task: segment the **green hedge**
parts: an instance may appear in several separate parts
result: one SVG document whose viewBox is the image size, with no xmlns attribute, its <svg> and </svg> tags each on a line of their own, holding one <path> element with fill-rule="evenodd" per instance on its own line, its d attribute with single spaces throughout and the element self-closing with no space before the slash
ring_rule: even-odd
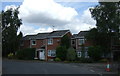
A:
<svg viewBox="0 0 120 76">
<path fill-rule="evenodd" d="M 33 48 L 27 48 L 17 51 L 16 56 L 18 59 L 26 60 L 30 60 L 34 59 L 35 55 L 35 50 L 37 49 Z"/>
</svg>

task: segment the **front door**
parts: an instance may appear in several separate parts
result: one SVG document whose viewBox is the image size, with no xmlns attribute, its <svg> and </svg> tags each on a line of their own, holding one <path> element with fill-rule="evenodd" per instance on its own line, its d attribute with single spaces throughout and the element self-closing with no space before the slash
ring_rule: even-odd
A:
<svg viewBox="0 0 120 76">
<path fill-rule="evenodd" d="M 41 60 L 45 60 L 45 50 L 41 49 L 40 51 L 39 49 L 39 59 Z"/>
</svg>

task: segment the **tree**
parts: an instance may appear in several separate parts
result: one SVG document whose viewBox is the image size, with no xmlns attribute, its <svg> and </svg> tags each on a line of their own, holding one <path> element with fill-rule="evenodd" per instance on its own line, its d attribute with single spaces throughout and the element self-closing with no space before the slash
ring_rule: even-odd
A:
<svg viewBox="0 0 120 76">
<path fill-rule="evenodd" d="M 90 9 L 90 11 L 92 15 L 92 16 L 96 21 L 96 25 L 99 32 L 111 33 L 112 32 L 118 32 L 119 31 L 120 17 L 120 3 L 118 2 L 100 2 L 98 3 L 100 4 L 95 7 Z"/>
<path fill-rule="evenodd" d="M 74 61 L 75 60 L 77 56 L 76 55 L 75 49 L 71 47 L 71 49 L 70 47 L 67 51 L 67 60 L 72 61 Z"/>
<path fill-rule="evenodd" d="M 110 39 L 108 35 L 108 34 L 102 32 L 98 32 L 98 29 L 96 28 L 92 28 L 89 32 L 86 37 L 87 37 L 87 39 L 91 42 L 93 46 L 97 46 L 97 45 L 102 47 L 103 51 L 102 49 L 101 52 L 105 51 L 104 52 L 106 56 L 109 51 L 111 49 L 109 48 L 110 44 L 109 46 L 110 42 L 109 44 L 110 40 Z"/>
<path fill-rule="evenodd" d="M 120 2 L 99 2 L 99 5 L 95 6 L 94 8 L 90 8 L 90 11 L 93 19 L 94 18 L 96 21 L 97 31 L 96 31 L 92 29 L 91 32 L 92 36 L 91 34 L 93 41 L 94 44 L 95 42 L 95 45 L 99 45 L 99 46 L 103 47 L 105 53 L 109 53 L 108 52 L 110 53 L 111 42 L 112 36 L 118 36 L 119 34 L 118 35 L 119 30 L 120 18 Z"/>
<path fill-rule="evenodd" d="M 71 44 L 70 39 L 71 38 L 66 35 L 64 35 L 61 39 L 61 44 L 59 45 L 64 46 L 68 49 L 69 48 Z"/>
<path fill-rule="evenodd" d="M 2 43 L 3 47 L 2 45 L 3 52 L 3 56 L 7 56 L 7 54 L 11 53 L 9 52 L 16 53 L 14 52 L 18 49 L 19 45 L 19 42 L 22 35 L 20 34 L 22 34 L 21 32 L 18 36 L 17 33 L 17 32 L 22 23 L 22 22 L 21 18 L 20 20 L 18 16 L 19 12 L 17 7 L 17 9 L 11 9 L 13 8 L 10 9 L 6 11 L 2 11 Z"/>
<path fill-rule="evenodd" d="M 102 55 L 102 51 L 101 53 L 102 48 L 99 46 L 92 46 L 88 48 L 88 54 L 90 57 L 91 58 L 96 61 L 100 59 Z"/>
<path fill-rule="evenodd" d="M 66 58 L 67 52 L 67 50 L 65 46 L 59 46 L 58 48 L 57 46 L 56 53 L 56 57 L 61 59 L 63 62 Z"/>
</svg>

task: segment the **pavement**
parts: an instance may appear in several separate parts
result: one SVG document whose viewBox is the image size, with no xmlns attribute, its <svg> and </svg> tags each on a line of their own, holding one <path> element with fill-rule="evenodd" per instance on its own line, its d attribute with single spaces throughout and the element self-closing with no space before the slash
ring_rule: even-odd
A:
<svg viewBox="0 0 120 76">
<path fill-rule="evenodd" d="M 106 64 L 100 63 L 66 63 L 52 62 L 36 61 L 32 61 L 16 60 L 3 60 L 2 71 L 3 69 L 2 73 L 5 74 L 97 74 L 101 76 L 104 74 L 115 74 L 119 73 L 117 71 L 117 69 L 111 70 L 110 72 L 106 72 L 105 70 Z"/>
</svg>

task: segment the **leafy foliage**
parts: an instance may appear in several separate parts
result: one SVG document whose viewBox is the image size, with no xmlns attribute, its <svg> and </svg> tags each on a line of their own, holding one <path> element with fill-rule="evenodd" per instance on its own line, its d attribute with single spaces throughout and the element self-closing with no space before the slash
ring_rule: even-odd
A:
<svg viewBox="0 0 120 76">
<path fill-rule="evenodd" d="M 117 32 L 120 30 L 118 29 L 120 22 L 120 16 L 119 18 L 120 13 L 118 12 L 120 12 L 119 7 L 120 9 L 120 3 L 118 2 L 99 2 L 99 5 L 95 6 L 95 8 L 91 8 L 90 10 L 93 18 L 96 20 L 96 24 L 98 31 L 103 32 L 104 32 L 108 33 L 114 31 L 112 32 Z"/>
<path fill-rule="evenodd" d="M 9 53 L 8 56 L 9 59 L 13 59 L 14 58 L 14 54 L 13 53 Z"/>
<path fill-rule="evenodd" d="M 81 57 L 80 60 L 80 62 L 85 63 L 90 63 L 95 62 L 90 58 L 85 58 Z"/>
<path fill-rule="evenodd" d="M 102 48 L 99 46 L 92 46 L 88 48 L 88 54 L 90 57 L 91 58 L 96 61 L 100 59 L 102 55 L 102 50 L 101 52 Z"/>
<path fill-rule="evenodd" d="M 15 52 L 19 47 L 20 40 L 22 37 L 22 33 L 20 32 L 21 33 L 17 35 L 17 32 L 19 28 L 22 23 L 22 20 L 18 18 L 18 13 L 19 15 L 18 8 L 14 10 L 12 8 L 6 11 L 2 11 L 2 43 L 3 47 L 2 45 L 3 52 L 2 52 L 4 57 L 5 56 L 6 56 L 10 53 L 15 53 Z"/>
<path fill-rule="evenodd" d="M 16 57 L 19 59 L 27 60 L 31 60 L 34 59 L 35 55 L 35 48 L 25 48 L 25 49 L 17 51 Z"/>
<path fill-rule="evenodd" d="M 55 58 L 55 61 L 61 61 L 61 59 L 59 58 Z"/>
<path fill-rule="evenodd" d="M 64 46 L 68 49 L 69 48 L 71 43 L 70 42 L 70 37 L 69 37 L 66 35 L 64 35 L 61 39 L 61 44 L 59 45 Z"/>
<path fill-rule="evenodd" d="M 99 5 L 95 6 L 94 8 L 90 8 L 90 11 L 92 15 L 92 19 L 93 17 L 96 21 L 96 26 L 97 26 L 96 30 L 95 28 L 90 30 L 89 37 L 87 38 L 91 39 L 94 45 L 98 45 L 102 47 L 104 51 L 105 55 L 106 54 L 111 52 L 110 46 L 111 48 L 112 39 L 113 36 L 117 36 L 117 38 L 120 38 L 118 37 L 119 35 L 120 37 L 119 33 L 120 19 L 120 2 L 99 2 Z M 117 40 L 119 39 L 115 39 Z"/>
<path fill-rule="evenodd" d="M 67 52 L 67 60 L 72 61 L 76 60 L 76 55 L 77 57 L 74 47 L 73 49 L 72 47 L 68 49 Z"/>
<path fill-rule="evenodd" d="M 59 46 L 58 48 L 57 46 L 56 53 L 56 57 L 61 59 L 63 62 L 66 58 L 67 50 L 65 46 Z"/>
</svg>

